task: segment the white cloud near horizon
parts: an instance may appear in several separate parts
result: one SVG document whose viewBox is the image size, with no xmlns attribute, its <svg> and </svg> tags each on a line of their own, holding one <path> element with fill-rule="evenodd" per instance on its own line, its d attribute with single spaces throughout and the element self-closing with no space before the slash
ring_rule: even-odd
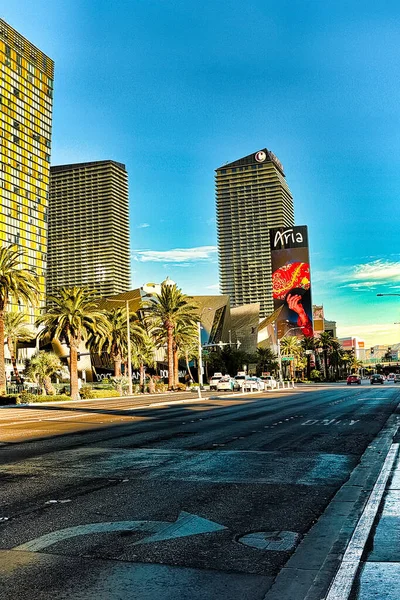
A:
<svg viewBox="0 0 400 600">
<path fill-rule="evenodd" d="M 147 223 L 142 223 L 137 226 L 138 229 L 143 228 L 147 228 L 151 226 Z"/>
<path fill-rule="evenodd" d="M 137 250 L 132 252 L 134 260 L 141 262 L 152 262 L 173 263 L 187 266 L 188 262 L 192 263 L 200 261 L 208 261 L 214 259 L 217 252 L 217 246 L 200 246 L 202 247 L 186 248 L 178 248 L 164 251 L 144 250 Z"/>
<path fill-rule="evenodd" d="M 393 344 L 400 341 L 400 327 L 398 324 L 390 323 L 367 323 L 369 324 L 359 325 L 337 326 L 337 338 L 350 337 L 358 337 L 366 341 L 367 347 L 377 344 Z"/>
<path fill-rule="evenodd" d="M 395 261 L 379 259 L 370 262 L 357 264 L 349 267 L 338 267 L 326 272 L 315 272 L 312 276 L 313 283 L 329 281 L 338 284 L 342 288 L 349 288 L 356 292 L 367 291 L 374 289 L 379 286 L 386 285 L 393 289 L 399 288 L 394 284 L 400 284 L 400 261 Z"/>
</svg>

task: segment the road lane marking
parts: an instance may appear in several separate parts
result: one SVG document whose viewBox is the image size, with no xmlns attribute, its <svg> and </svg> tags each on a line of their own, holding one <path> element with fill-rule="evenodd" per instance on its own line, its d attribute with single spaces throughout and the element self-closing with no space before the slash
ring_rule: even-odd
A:
<svg viewBox="0 0 400 600">
<path fill-rule="evenodd" d="M 215 532 L 227 529 L 226 527 L 210 520 L 182 511 L 181 511 L 176 522 L 149 521 L 132 521 L 110 522 L 94 523 L 67 528 L 55 531 L 37 538 L 13 548 L 16 551 L 23 551 L 38 552 L 47 548 L 61 541 L 84 535 L 122 531 L 133 531 L 151 533 L 152 535 L 144 538 L 132 545 L 162 541 L 176 538 Z"/>
<path fill-rule="evenodd" d="M 364 548 L 367 541 L 383 496 L 387 482 L 394 464 L 399 448 L 399 444 L 394 442 L 391 446 L 371 494 L 352 536 L 345 552 L 340 566 L 332 583 L 325 600 L 347 600 L 351 592 L 354 580 L 358 570 Z"/>
<path fill-rule="evenodd" d="M 280 551 L 291 551 L 296 545 L 301 537 L 299 533 L 288 531 L 274 531 L 270 532 L 256 532 L 242 536 L 237 540 L 242 544 L 261 550 Z"/>
</svg>

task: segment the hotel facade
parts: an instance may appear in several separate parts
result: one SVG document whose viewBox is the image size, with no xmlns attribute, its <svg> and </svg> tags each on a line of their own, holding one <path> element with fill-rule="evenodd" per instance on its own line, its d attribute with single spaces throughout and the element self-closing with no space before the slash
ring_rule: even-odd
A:
<svg viewBox="0 0 400 600">
<path fill-rule="evenodd" d="M 47 295 L 54 295 L 60 287 L 78 286 L 97 291 L 101 297 L 111 296 L 130 290 L 129 214 L 128 207 L 128 174 L 123 164 L 110 160 L 55 166 L 51 167 L 49 211 L 47 283 Z"/>
<path fill-rule="evenodd" d="M 47 249 L 48 188 L 49 183 L 53 93 L 54 63 L 50 58 L 0 18 L 0 70 L 1 76 L 0 99 L 0 125 L 1 129 L 0 162 L 0 194 L 1 209 L 0 222 L 0 246 L 14 246 L 25 252 L 25 264 L 37 273 L 42 303 L 45 297 L 45 284 Z M 29 318 L 32 323 L 40 307 L 34 312 L 28 307 Z"/>
<path fill-rule="evenodd" d="M 274 154 L 264 149 L 216 169 L 216 202 L 220 287 L 220 292 L 229 296 L 232 307 L 254 303 L 260 303 L 260 317 L 264 318 L 273 312 L 271 258 L 269 228 L 294 226 L 294 216 L 293 199 L 285 178 L 283 166 Z"/>
</svg>

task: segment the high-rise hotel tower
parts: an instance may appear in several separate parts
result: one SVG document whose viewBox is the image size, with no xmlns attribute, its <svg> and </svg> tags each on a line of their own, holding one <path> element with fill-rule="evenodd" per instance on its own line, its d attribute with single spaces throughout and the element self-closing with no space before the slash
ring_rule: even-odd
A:
<svg viewBox="0 0 400 600">
<path fill-rule="evenodd" d="M 129 219 L 128 210 L 128 177 L 125 165 L 111 160 L 72 164 L 51 167 L 49 211 L 47 288 L 47 295 L 55 295 L 60 287 L 78 286 L 97 291 L 101 297 L 105 297 L 121 293 L 130 289 Z"/>
<path fill-rule="evenodd" d="M 37 273 L 43 302 L 45 294 L 45 274 L 46 266 L 48 187 L 50 168 L 50 158 L 54 62 L 34 45 L 23 37 L 5 22 L 0 19 L 0 165 L 0 246 L 16 245 L 25 252 L 25 262 Z"/>
<path fill-rule="evenodd" d="M 274 154 L 264 149 L 216 169 L 216 199 L 220 286 L 221 293 L 229 295 L 232 307 L 250 303 L 260 303 L 260 318 L 273 313 L 272 282 L 269 228 L 293 226 L 294 220 L 293 199 L 285 179 L 283 166 Z"/>
</svg>

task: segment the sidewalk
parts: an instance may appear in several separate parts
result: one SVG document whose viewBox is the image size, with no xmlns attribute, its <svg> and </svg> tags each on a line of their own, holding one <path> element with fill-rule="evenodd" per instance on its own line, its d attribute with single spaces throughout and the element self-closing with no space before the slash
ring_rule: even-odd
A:
<svg viewBox="0 0 400 600">
<path fill-rule="evenodd" d="M 378 515 L 378 521 L 375 527 L 371 532 L 364 559 L 361 564 L 359 574 L 350 598 L 354 600 L 400 600 L 400 457 L 398 453 L 382 502 L 381 511 Z"/>
</svg>

